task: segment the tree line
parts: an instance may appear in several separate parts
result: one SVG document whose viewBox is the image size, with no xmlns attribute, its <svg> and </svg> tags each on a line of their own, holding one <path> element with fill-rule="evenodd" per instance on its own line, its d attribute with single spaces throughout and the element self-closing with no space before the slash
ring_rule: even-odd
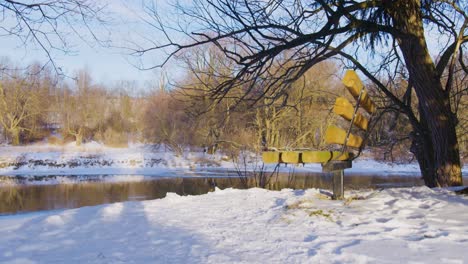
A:
<svg viewBox="0 0 468 264">
<path fill-rule="evenodd" d="M 325 148 L 321 136 L 325 130 L 327 122 L 331 122 L 329 109 L 335 96 L 343 92 L 335 75 L 337 68 L 333 63 L 325 63 L 311 71 L 301 82 L 297 82 L 292 89 L 286 105 L 265 96 L 260 106 L 252 107 L 248 102 L 240 103 L 235 99 L 214 103 L 210 91 L 223 77 L 213 75 L 210 71 L 213 67 L 221 68 L 223 62 L 212 50 L 198 51 L 195 60 L 186 60 L 188 67 L 183 79 L 174 84 L 168 83 L 163 77 L 147 91 L 123 81 L 111 88 L 94 82 L 91 73 L 85 69 L 79 71 L 70 78 L 59 76 L 51 69 L 39 64 L 16 66 L 6 59 L 1 63 L 0 80 L 0 129 L 2 141 L 14 145 L 22 145 L 40 141 L 60 144 L 74 141 L 78 145 L 91 140 L 98 141 L 111 146 L 127 146 L 128 142 L 139 142 L 159 144 L 178 152 L 194 147 L 204 148 L 208 151 L 245 148 L 258 151 L 263 146 L 292 148 L 296 147 Z M 259 85 L 258 92 L 264 92 Z M 226 72 L 231 69 L 225 67 Z M 142 92 L 135 93 L 135 89 Z"/>
<path fill-rule="evenodd" d="M 74 142 L 78 145 L 91 140 L 115 147 L 125 147 L 131 142 L 158 144 L 179 154 L 191 149 L 204 150 L 210 153 L 221 151 L 229 155 L 237 155 L 240 150 L 260 151 L 267 148 L 327 150 L 331 148 L 323 141 L 327 125 L 339 121 L 331 112 L 336 96 L 347 95 L 340 79 L 341 68 L 332 61 L 323 62 L 310 69 L 299 79 L 291 84 L 287 92 L 278 97 L 276 91 L 268 91 L 260 84 L 254 87 L 252 93 L 263 94 L 260 100 L 255 101 L 251 98 L 241 98 L 251 86 L 246 84 L 230 90 L 220 101 L 213 100 L 212 91 L 224 80 L 236 73 L 215 47 L 204 49 L 194 49 L 184 54 L 180 59 L 187 67 L 183 78 L 172 84 L 163 77 L 146 92 L 135 93 L 136 87 L 128 82 L 121 82 L 113 87 L 95 83 L 90 72 L 84 69 L 79 71 L 71 78 L 58 77 L 51 70 L 35 64 L 20 68 L 3 62 L 0 78 L 0 115 L 2 141 L 15 145 L 27 144 L 40 141 L 55 144 Z M 373 156 L 380 159 L 397 160 L 413 158 L 407 147 L 410 142 L 411 127 L 406 116 L 392 110 L 391 103 L 374 85 L 368 83 L 367 87 L 379 107 L 379 114 L 372 123 L 371 133 L 367 135 L 367 141 Z M 466 110 L 467 98 L 465 91 L 458 99 L 460 121 L 457 128 L 462 156 L 468 153 Z M 388 81 L 390 90 L 396 93 L 403 92 L 406 84 L 403 78 Z M 466 85 L 465 75 L 460 74 L 456 80 L 460 86 Z"/>
<path fill-rule="evenodd" d="M 132 98 L 127 91 L 124 83 L 112 91 L 107 87 L 94 83 L 89 72 L 85 69 L 77 72 L 73 78 L 66 78 L 59 76 L 51 69 L 39 64 L 34 64 L 23 66 L 15 66 L 6 60 L 1 64 L 0 79 L 0 115 L 1 133 L 3 141 L 14 145 L 27 144 L 33 142 L 48 140 L 54 143 L 61 143 L 75 141 L 78 146 L 85 141 L 96 140 L 112 145 L 127 144 L 128 137 L 138 130 L 135 103 L 138 98 Z"/>
</svg>

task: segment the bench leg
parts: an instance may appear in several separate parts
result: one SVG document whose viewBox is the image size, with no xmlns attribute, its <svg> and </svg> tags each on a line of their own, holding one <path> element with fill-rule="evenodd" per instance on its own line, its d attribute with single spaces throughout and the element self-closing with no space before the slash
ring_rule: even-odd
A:
<svg viewBox="0 0 468 264">
<path fill-rule="evenodd" d="M 333 175 L 333 195 L 332 199 L 337 200 L 342 200 L 344 197 L 344 184 L 343 180 L 344 176 L 344 170 L 343 170 L 332 171 Z"/>
</svg>

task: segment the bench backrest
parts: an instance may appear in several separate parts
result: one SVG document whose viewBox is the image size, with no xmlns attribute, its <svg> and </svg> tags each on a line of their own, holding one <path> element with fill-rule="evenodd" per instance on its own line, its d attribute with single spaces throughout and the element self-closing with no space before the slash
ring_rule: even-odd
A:
<svg viewBox="0 0 468 264">
<path fill-rule="evenodd" d="M 333 125 L 329 126 L 325 134 L 325 142 L 329 144 L 338 144 L 343 146 L 342 152 L 345 152 L 347 147 L 362 148 L 364 142 L 363 138 L 350 132 L 353 126 L 357 127 L 363 131 L 367 131 L 369 127 L 369 120 L 376 111 L 376 105 L 370 98 L 362 82 L 357 74 L 352 70 L 348 70 L 345 75 L 342 81 L 346 88 L 354 98 L 356 102 L 355 106 L 347 99 L 343 97 L 338 97 L 335 102 L 333 112 L 348 121 L 350 121 L 350 125 L 346 130 Z M 363 113 L 359 112 L 359 108 L 363 108 L 370 116 L 368 119 Z"/>
<path fill-rule="evenodd" d="M 320 163 L 325 164 L 331 161 L 350 161 L 355 157 L 354 153 L 347 153 L 347 147 L 357 148 L 361 150 L 365 144 L 363 138 L 358 135 L 351 133 L 353 126 L 357 127 L 362 131 L 366 132 L 369 128 L 370 119 L 376 111 L 376 106 L 367 93 L 362 82 L 356 73 L 352 70 L 348 70 L 345 75 L 342 81 L 344 85 L 356 102 L 354 106 L 349 100 L 343 97 L 338 97 L 333 108 L 333 112 L 349 122 L 349 126 L 346 130 L 334 125 L 330 125 L 327 129 L 325 135 L 325 142 L 328 144 L 338 144 L 342 146 L 341 151 L 306 151 L 302 150 L 284 151 L 279 150 L 263 152 L 262 156 L 264 163 Z M 363 108 L 368 114 L 359 112 L 359 108 Z"/>
</svg>

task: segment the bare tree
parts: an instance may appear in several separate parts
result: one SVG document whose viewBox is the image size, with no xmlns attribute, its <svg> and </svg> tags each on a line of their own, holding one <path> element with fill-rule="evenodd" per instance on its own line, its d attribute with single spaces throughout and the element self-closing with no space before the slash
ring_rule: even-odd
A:
<svg viewBox="0 0 468 264">
<path fill-rule="evenodd" d="M 393 107 L 406 116 L 413 127 L 411 152 L 417 157 L 426 186 L 450 186 L 462 184 L 460 158 L 455 127 L 457 122 L 450 99 L 453 83 L 455 64 L 460 64 L 467 75 L 467 68 L 462 60 L 463 52 L 466 47 L 468 20 L 466 1 L 456 0 L 398 0 L 392 1 L 382 0 L 340 1 L 324 0 L 306 1 L 288 0 L 266 1 L 197 0 L 189 3 L 176 2 L 173 6 L 177 15 L 171 14 L 172 21 L 160 16 L 156 7 L 152 6 L 147 9 L 154 19 L 151 25 L 166 36 L 166 42 L 156 41 L 149 43 L 147 47 L 137 49 L 136 54 L 142 56 L 155 50 L 164 49 L 168 54 L 159 67 L 183 50 L 210 43 L 216 44 L 226 57 L 236 63 L 235 76 L 217 86 L 212 92 L 212 99 L 220 100 L 232 89 L 241 85 L 248 85 L 242 100 L 259 100 L 268 93 L 274 92 L 276 98 L 282 98 L 291 83 L 296 80 L 315 64 L 331 58 L 337 58 L 350 67 L 356 68 L 379 88 L 393 103 Z M 408 84 L 401 98 L 390 91 L 382 80 L 400 73 L 407 76 Z M 429 52 L 426 34 L 436 34 L 440 43 Z M 255 85 L 265 86 L 264 93 L 258 94 L 252 92 Z M 279 61 L 283 62 L 275 73 L 270 66 Z M 415 110 L 410 105 L 416 99 L 419 108 Z M 447 77 L 443 81 L 442 76 L 447 68 Z M 437 62 L 432 58 L 431 53 L 439 58 Z M 181 34 L 188 37 L 180 41 Z"/>
<path fill-rule="evenodd" d="M 159 90 L 153 92 L 147 99 L 147 103 L 145 110 L 142 114 L 143 130 L 143 134 L 146 141 L 158 144 L 162 144 L 179 155 L 183 154 L 184 147 L 192 139 L 193 135 L 189 135 L 194 129 L 188 121 L 181 105 L 171 95 L 170 91 L 165 90 L 162 85 Z"/>
<path fill-rule="evenodd" d="M 81 145 L 85 139 L 103 123 L 106 117 L 106 109 L 109 109 L 106 104 L 106 91 L 98 86 L 93 84 L 89 72 L 85 70 L 78 71 L 76 78 L 76 85 L 73 90 L 64 88 L 61 100 L 61 109 L 58 110 L 61 117 L 61 125 L 64 135 L 69 135 L 74 136 L 77 147 Z"/>
<path fill-rule="evenodd" d="M 59 51 L 66 52 L 70 51 L 71 46 L 68 40 L 71 35 L 77 36 L 90 44 L 90 40 L 102 42 L 95 33 L 97 23 L 102 24 L 103 22 L 101 14 L 103 11 L 103 6 L 99 4 L 99 1 L 85 0 L 55 0 L 41 1 L 19 0 L 0 0 L 0 36 L 5 36 L 7 35 L 17 37 L 25 46 L 32 43 L 38 46 L 46 55 L 55 70 L 59 73 L 61 73 L 60 67 L 55 64 L 54 57 L 54 52 Z"/>
<path fill-rule="evenodd" d="M 231 111 L 234 103 L 230 97 L 239 92 L 233 90 L 224 98 L 223 102 L 217 105 L 212 104 L 211 96 L 211 90 L 224 81 L 232 77 L 231 66 L 222 53 L 213 45 L 206 47 L 198 47 L 187 51 L 180 57 L 187 69 L 187 76 L 176 84 L 178 96 L 177 97 L 185 107 L 187 115 L 196 123 L 196 130 L 198 137 L 203 139 L 202 145 L 210 146 L 214 152 L 218 142 L 225 140 L 228 125 L 231 121 L 232 113 Z"/>
<path fill-rule="evenodd" d="M 47 91 L 41 84 L 46 78 L 36 73 L 25 73 L 19 70 L 5 70 L 0 73 L 0 124 L 8 135 L 13 145 L 20 145 L 21 135 L 25 132 L 33 133 L 39 118 L 45 115 L 47 108 L 45 103 Z"/>
</svg>

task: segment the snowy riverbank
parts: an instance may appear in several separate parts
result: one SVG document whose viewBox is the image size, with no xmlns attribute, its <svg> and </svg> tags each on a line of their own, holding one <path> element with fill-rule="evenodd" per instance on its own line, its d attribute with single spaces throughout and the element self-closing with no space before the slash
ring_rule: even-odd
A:
<svg viewBox="0 0 468 264">
<path fill-rule="evenodd" d="M 232 162 L 221 156 L 215 156 L 207 155 L 201 152 L 189 152 L 177 157 L 172 151 L 167 151 L 163 148 L 156 148 L 150 145 L 134 145 L 127 148 L 112 148 L 93 142 L 78 147 L 71 143 L 64 146 L 60 146 L 39 144 L 27 146 L 0 146 L 0 175 L 103 175 L 107 174 L 122 175 L 140 174 L 138 175 L 159 174 L 174 170 L 185 171 L 210 168 L 233 168 Z"/>
<path fill-rule="evenodd" d="M 348 201 L 331 201 L 317 189 L 270 191 L 260 189 L 238 190 L 228 189 L 198 196 L 180 196 L 169 193 L 166 198 L 151 201 L 118 203 L 68 210 L 24 214 L 0 217 L 0 262 L 11 263 L 468 263 L 468 229 L 468 196 L 456 196 L 452 191 L 419 187 L 376 191 L 362 191 L 348 192 Z"/>
<path fill-rule="evenodd" d="M 227 170 L 235 170 L 235 165 L 228 157 L 220 155 L 209 155 L 202 152 L 188 152 L 178 156 L 162 147 L 158 148 L 148 145 L 133 145 L 127 148 L 110 148 L 94 142 L 78 147 L 71 143 L 64 146 L 60 146 L 39 144 L 27 146 L 0 146 L 0 175 L 125 175 L 168 175 L 175 171 L 181 173 L 189 173 L 194 171 Z M 416 163 L 406 164 L 394 164 L 378 162 L 361 158 L 354 161 L 352 169 L 347 170 L 347 173 L 355 173 L 389 175 L 419 175 L 419 168 Z M 298 171 L 321 172 L 321 164 L 309 164 L 304 167 L 300 165 L 296 167 L 291 166 L 282 169 L 286 171 L 291 167 Z M 258 168 L 261 163 L 252 162 L 249 166 Z M 463 172 L 468 173 L 468 169 L 466 165 Z M 266 169 L 273 169 L 273 165 Z M 250 158 L 255 161 L 255 156 Z"/>
</svg>

